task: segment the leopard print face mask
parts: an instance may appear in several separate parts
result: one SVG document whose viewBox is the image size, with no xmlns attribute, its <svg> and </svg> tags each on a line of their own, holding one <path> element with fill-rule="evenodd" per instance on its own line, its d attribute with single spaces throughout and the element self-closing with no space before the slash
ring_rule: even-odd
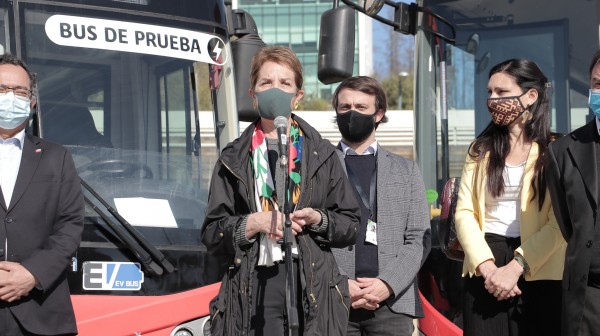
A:
<svg viewBox="0 0 600 336">
<path fill-rule="evenodd" d="M 526 94 L 524 93 L 519 96 L 504 97 L 498 98 L 488 98 L 487 102 L 487 106 L 493 122 L 499 126 L 507 126 L 519 118 L 527 109 L 522 103 L 519 98 Z"/>
</svg>

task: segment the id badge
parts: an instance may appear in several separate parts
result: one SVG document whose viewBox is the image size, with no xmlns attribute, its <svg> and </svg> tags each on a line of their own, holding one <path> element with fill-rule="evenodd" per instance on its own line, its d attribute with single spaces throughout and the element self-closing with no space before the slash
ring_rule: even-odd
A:
<svg viewBox="0 0 600 336">
<path fill-rule="evenodd" d="M 377 238 L 376 229 L 377 223 L 372 221 L 373 220 L 369 219 L 367 224 L 365 242 L 375 245 L 377 245 Z"/>
</svg>

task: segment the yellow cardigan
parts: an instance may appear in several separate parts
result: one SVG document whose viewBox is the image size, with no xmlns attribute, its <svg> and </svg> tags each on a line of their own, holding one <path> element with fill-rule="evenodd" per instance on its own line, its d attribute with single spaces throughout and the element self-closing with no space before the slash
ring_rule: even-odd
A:
<svg viewBox="0 0 600 336">
<path fill-rule="evenodd" d="M 547 189 L 542 209 L 538 210 L 538 199 L 531 200 L 531 182 L 534 170 L 534 163 L 538 156 L 538 144 L 533 143 L 526 163 L 521 192 L 520 223 L 521 245 L 515 252 L 521 254 L 529 265 L 530 271 L 525 276 L 525 280 L 561 280 L 563 273 L 566 243 L 561 233 L 552 209 L 550 196 Z M 457 236 L 465 252 L 462 276 L 480 275 L 476 270 L 477 266 L 488 259 L 495 260 L 491 251 L 484 237 L 486 182 L 487 155 L 479 166 L 468 154 L 462 174 L 455 216 Z"/>
</svg>

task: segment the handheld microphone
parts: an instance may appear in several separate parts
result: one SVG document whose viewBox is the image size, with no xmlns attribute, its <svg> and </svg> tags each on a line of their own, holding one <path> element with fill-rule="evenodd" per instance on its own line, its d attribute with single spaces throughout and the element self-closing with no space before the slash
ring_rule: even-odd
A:
<svg viewBox="0 0 600 336">
<path fill-rule="evenodd" d="M 276 127 L 278 135 L 278 142 L 280 158 L 280 166 L 287 166 L 288 162 L 288 144 L 287 133 L 288 119 L 283 116 L 277 116 L 274 121 L 274 126 Z"/>
</svg>

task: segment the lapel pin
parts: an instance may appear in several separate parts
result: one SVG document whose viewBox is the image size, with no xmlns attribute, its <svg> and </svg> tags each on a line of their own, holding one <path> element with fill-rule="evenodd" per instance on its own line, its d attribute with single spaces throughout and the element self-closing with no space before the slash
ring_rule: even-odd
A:
<svg viewBox="0 0 600 336">
<path fill-rule="evenodd" d="M 39 153 L 37 154 L 42 153 L 42 149 L 38 149 L 40 148 L 36 149 L 35 148 L 35 153 Z"/>
</svg>

